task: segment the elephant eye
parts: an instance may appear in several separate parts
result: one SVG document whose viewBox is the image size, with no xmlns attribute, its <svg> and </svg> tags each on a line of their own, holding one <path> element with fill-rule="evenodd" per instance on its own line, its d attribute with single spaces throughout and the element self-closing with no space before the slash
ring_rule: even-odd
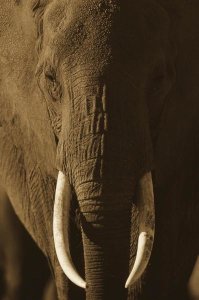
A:
<svg viewBox="0 0 199 300">
<path fill-rule="evenodd" d="M 52 82 L 55 82 L 56 80 L 56 76 L 55 72 L 51 69 L 47 69 L 45 72 L 45 75 L 46 79 Z"/>
<path fill-rule="evenodd" d="M 161 91 L 161 90 L 164 85 L 166 77 L 166 72 L 164 64 L 159 64 L 153 71 L 153 72 L 150 77 L 152 77 L 151 78 L 149 86 L 149 93 L 154 94 L 155 94 Z"/>
<path fill-rule="evenodd" d="M 61 102 L 62 92 L 62 90 L 61 85 L 57 79 L 57 77 L 55 71 L 51 68 L 47 68 L 45 71 L 45 75 L 46 87 L 49 95 L 52 99 L 53 101 L 57 101 Z"/>
<path fill-rule="evenodd" d="M 164 83 L 165 78 L 165 74 L 161 73 L 159 74 L 158 74 L 154 77 L 152 81 L 151 92 L 154 93 L 159 92 L 161 89 Z"/>
</svg>

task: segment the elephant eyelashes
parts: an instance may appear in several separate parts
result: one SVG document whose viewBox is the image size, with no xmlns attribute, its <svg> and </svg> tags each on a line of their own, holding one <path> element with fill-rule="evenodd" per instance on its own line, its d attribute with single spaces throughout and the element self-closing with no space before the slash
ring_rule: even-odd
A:
<svg viewBox="0 0 199 300">
<path fill-rule="evenodd" d="M 61 101 L 62 93 L 61 85 L 60 84 L 57 80 L 56 75 L 54 70 L 50 69 L 48 70 L 46 70 L 45 75 L 46 84 L 48 92 L 53 101 Z"/>
</svg>

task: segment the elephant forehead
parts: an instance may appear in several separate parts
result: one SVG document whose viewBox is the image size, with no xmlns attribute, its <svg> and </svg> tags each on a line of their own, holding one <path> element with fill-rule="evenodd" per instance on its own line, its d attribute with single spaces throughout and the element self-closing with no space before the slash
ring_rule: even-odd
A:
<svg viewBox="0 0 199 300">
<path fill-rule="evenodd" d="M 147 23 L 148 30 L 155 31 L 153 30 L 160 31 L 164 27 L 168 25 L 168 17 L 165 10 L 157 3 L 153 1 L 149 0 L 131 1 L 129 0 L 124 2 L 116 0 L 113 1 L 109 0 L 85 0 L 87 1 L 77 0 L 72 1 L 68 0 L 63 0 L 61 1 L 54 1 L 47 6 L 47 12 L 46 17 L 44 16 L 45 20 L 48 24 L 48 28 L 55 32 L 64 28 L 65 28 L 71 24 L 78 22 L 87 23 L 91 22 L 90 26 L 95 27 L 99 25 L 99 23 L 103 22 L 105 31 L 108 24 L 109 23 L 117 20 L 121 27 L 122 25 L 122 17 L 126 20 L 129 26 L 128 30 L 138 27 L 142 23 Z"/>
<path fill-rule="evenodd" d="M 90 0 L 82 1 L 78 0 L 70 1 L 63 0 L 61 1 L 54 1 L 46 6 L 43 19 L 43 44 L 44 50 L 48 46 L 51 54 L 57 54 L 60 59 L 70 57 L 74 60 L 73 54 L 79 50 L 80 57 L 84 60 L 88 53 L 90 59 L 99 60 L 101 65 L 106 65 L 114 50 L 117 49 L 115 54 L 119 51 L 122 55 L 125 51 L 129 53 L 128 57 L 135 57 L 135 61 L 140 61 L 136 56 L 143 57 L 147 53 L 147 61 L 149 52 L 155 57 L 156 48 L 160 48 L 167 38 L 168 34 L 169 19 L 165 10 L 150 1 L 142 0 L 138 3 L 135 1 L 127 1 L 120 3 L 122 1 Z"/>
<path fill-rule="evenodd" d="M 53 53 L 58 55 L 61 60 L 69 57 L 73 54 L 78 52 L 82 58 L 86 56 L 83 54 L 88 51 L 91 59 L 95 57 L 99 59 L 103 66 L 103 61 L 108 61 L 110 54 L 110 43 L 106 42 L 110 40 L 112 31 L 113 15 L 116 13 L 117 7 L 108 3 L 110 1 L 80 1 L 74 0 L 74 2 L 60 1 L 62 2 L 54 1 L 51 6 L 50 4 L 46 9 L 43 20 L 43 47 L 45 52 L 48 47 L 49 53 Z"/>
<path fill-rule="evenodd" d="M 112 1 L 104 0 L 88 0 L 84 1 L 76 0 L 72 1 L 66 0 L 61 1 L 53 1 L 47 8 L 46 12 L 46 16 L 44 16 L 44 21 L 48 24 L 50 29 L 54 32 L 56 32 L 59 30 L 63 30 L 66 28 L 70 28 L 71 24 L 75 24 L 77 22 L 81 22 L 85 24 L 91 22 L 95 20 L 95 26 L 94 26 L 92 22 L 93 27 L 95 27 L 102 19 L 104 23 L 116 12 L 120 6 Z"/>
</svg>

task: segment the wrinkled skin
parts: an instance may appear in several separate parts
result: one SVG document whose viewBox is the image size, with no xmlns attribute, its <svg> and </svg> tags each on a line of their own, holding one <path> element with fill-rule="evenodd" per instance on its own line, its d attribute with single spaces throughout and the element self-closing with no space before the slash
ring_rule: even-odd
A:
<svg viewBox="0 0 199 300">
<path fill-rule="evenodd" d="M 56 287 L 54 281 L 55 280 L 49 280 L 49 281 L 46 286 L 44 292 L 44 294 L 42 300 L 57 300 L 57 296 Z"/>
<path fill-rule="evenodd" d="M 71 214 L 71 251 L 75 265 L 88 284 L 86 299 L 98 300 L 111 299 L 186 299 L 186 285 L 198 253 L 198 215 L 199 211 L 198 178 L 198 145 L 197 141 L 198 123 L 198 45 L 193 38 L 198 36 L 198 4 L 180 1 L 80 0 L 69 1 L 65 0 L 27 0 L 2 0 L 0 6 L 0 69 L 0 102 L 0 179 L 10 198 L 17 214 L 37 243 L 49 259 L 55 278 L 59 300 L 70 299 L 85 299 L 85 292 L 68 281 L 62 271 L 57 260 L 52 235 L 52 222 L 54 194 L 58 169 L 68 176 L 74 192 Z M 128 291 L 123 288 L 136 250 L 137 217 L 136 186 L 141 175 L 153 169 L 156 212 L 156 238 L 150 266 L 144 278 L 140 294 L 139 283 Z M 77 220 L 82 226 L 81 234 Z"/>
<path fill-rule="evenodd" d="M 0 185 L 0 272 L 1 276 L 0 285 L 0 298 L 3 300 L 26 300 L 43 299 L 56 300 L 56 295 L 53 290 L 53 282 L 50 278 L 50 274 L 47 262 L 41 252 L 32 240 L 16 216 L 5 192 Z M 38 274 L 38 264 L 40 271 Z M 44 289 L 45 284 L 46 288 Z"/>
</svg>

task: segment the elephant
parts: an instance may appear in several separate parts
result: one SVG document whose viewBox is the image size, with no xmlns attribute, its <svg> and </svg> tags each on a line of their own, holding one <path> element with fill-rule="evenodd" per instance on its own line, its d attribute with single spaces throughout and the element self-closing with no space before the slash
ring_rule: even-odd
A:
<svg viewBox="0 0 199 300">
<path fill-rule="evenodd" d="M 1 276 L 0 285 L 0 299 L 5 300 L 31 300 L 38 299 L 56 300 L 56 295 L 53 289 L 53 281 L 50 275 L 50 271 L 46 260 L 41 252 L 32 240 L 30 236 L 19 221 L 15 214 L 8 198 L 4 190 L 0 186 L 0 272 Z M 38 274 L 37 266 L 39 265 L 40 273 Z"/>
<path fill-rule="evenodd" d="M 199 5 L 197 1 L 173 0 L 16 0 L 1 0 L 0 13 L 0 180 L 20 220 L 48 259 L 56 285 L 59 300 L 108 300 L 113 299 L 118 300 L 187 299 L 187 283 L 198 255 L 199 201 L 198 183 L 199 178 L 198 105 L 199 52 L 198 33 L 198 22 Z"/>
</svg>

